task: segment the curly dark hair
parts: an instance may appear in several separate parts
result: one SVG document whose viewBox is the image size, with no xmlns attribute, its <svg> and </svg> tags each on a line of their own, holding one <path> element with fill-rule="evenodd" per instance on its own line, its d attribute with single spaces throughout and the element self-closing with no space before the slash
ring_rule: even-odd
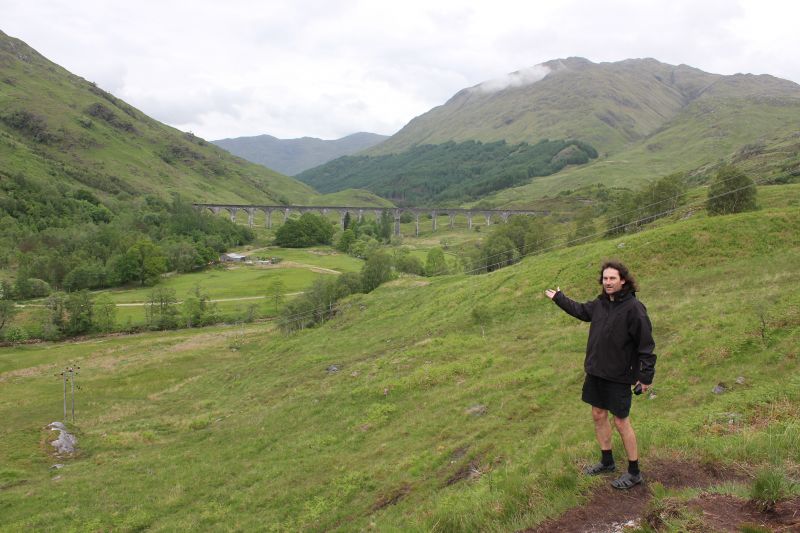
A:
<svg viewBox="0 0 800 533">
<path fill-rule="evenodd" d="M 621 262 L 617 260 L 605 260 L 600 268 L 599 279 L 599 283 L 603 285 L 603 271 L 609 267 L 618 271 L 621 279 L 625 279 L 625 284 L 624 284 L 621 292 L 637 292 L 639 288 L 636 280 L 627 267 Z"/>
</svg>

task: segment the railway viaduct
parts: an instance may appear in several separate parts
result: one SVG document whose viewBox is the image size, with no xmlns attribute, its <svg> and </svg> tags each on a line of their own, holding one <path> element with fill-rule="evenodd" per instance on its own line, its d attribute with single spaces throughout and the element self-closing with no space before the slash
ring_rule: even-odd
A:
<svg viewBox="0 0 800 533">
<path fill-rule="evenodd" d="M 437 230 L 437 217 L 444 215 L 449 216 L 449 228 L 454 226 L 456 216 L 461 215 L 466 217 L 469 229 L 472 229 L 474 217 L 484 217 L 487 225 L 491 225 L 493 218 L 507 222 L 509 217 L 513 215 L 540 216 L 548 215 L 548 211 L 516 210 L 500 210 L 449 208 L 439 207 L 368 207 L 346 206 L 310 206 L 288 205 L 247 205 L 195 203 L 194 207 L 201 210 L 206 208 L 216 215 L 223 211 L 228 212 L 232 221 L 236 220 L 237 212 L 242 211 L 248 214 L 248 226 L 253 227 L 256 213 L 260 211 L 264 212 L 266 216 L 266 228 L 272 228 L 272 214 L 277 212 L 282 214 L 284 224 L 292 212 L 300 213 L 315 212 L 327 217 L 331 213 L 338 213 L 340 220 L 340 227 L 344 228 L 345 217 L 348 213 L 353 217 L 360 221 L 365 214 L 373 213 L 377 219 L 382 217 L 384 212 L 388 212 L 394 219 L 394 235 L 400 235 L 400 223 L 401 217 L 404 213 L 408 213 L 415 219 L 415 233 L 419 236 L 420 216 L 430 215 L 433 223 L 433 231 Z"/>
</svg>

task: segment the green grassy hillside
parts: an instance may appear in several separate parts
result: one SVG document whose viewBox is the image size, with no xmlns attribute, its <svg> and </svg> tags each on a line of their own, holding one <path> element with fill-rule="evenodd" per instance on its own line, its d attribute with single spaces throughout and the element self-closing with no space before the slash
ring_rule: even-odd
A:
<svg viewBox="0 0 800 533">
<path fill-rule="evenodd" d="M 447 142 L 442 144 L 417 146 L 401 154 L 391 154 L 380 156 L 345 156 L 299 174 L 297 178 L 321 191 L 334 191 L 350 187 L 360 187 L 404 205 L 456 205 L 468 199 L 478 199 L 493 191 L 528 181 L 531 177 L 552 175 L 568 165 L 582 165 L 597 157 L 597 151 L 586 143 L 572 140 L 544 140 L 534 145 L 524 144 L 509 145 L 503 141 L 487 144 L 471 141 L 460 143 Z"/>
<path fill-rule="evenodd" d="M 507 207 L 521 207 L 544 196 L 592 184 L 637 188 L 647 181 L 675 172 L 696 172 L 721 160 L 731 160 L 756 145 L 767 151 L 775 150 L 797 136 L 800 119 L 800 85 L 767 75 L 739 74 L 728 76 L 707 73 L 685 65 L 673 66 L 648 58 L 596 64 L 578 57 L 549 62 L 536 67 L 548 75 L 534 83 L 501 87 L 492 81 L 462 90 L 444 104 L 414 119 L 390 139 L 362 154 L 373 156 L 407 152 L 416 146 L 473 140 L 484 142 L 535 143 L 543 139 L 578 139 L 589 143 L 599 151 L 600 157 L 590 164 L 564 170 L 554 175 L 534 178 L 529 185 L 507 189 L 489 197 L 491 204 Z M 428 180 L 434 185 L 445 178 L 432 172 Z"/>
<path fill-rule="evenodd" d="M 597 455 L 588 408 L 579 401 L 587 326 L 563 314 L 541 293 L 557 285 L 577 300 L 597 294 L 596 269 L 601 259 L 615 255 L 629 264 L 641 283 L 640 295 L 652 318 L 659 357 L 653 399 L 636 398 L 632 416 L 638 434 L 645 477 L 657 461 L 686 462 L 721 469 L 735 465 L 740 481 L 705 490 L 746 496 L 751 474 L 765 465 L 779 466 L 788 477 L 800 477 L 800 361 L 797 348 L 800 343 L 800 213 L 796 206 L 797 186 L 784 186 L 777 196 L 796 198 L 789 206 L 711 219 L 702 213 L 624 238 L 558 250 L 484 276 L 451 276 L 429 280 L 405 278 L 340 303 L 340 315 L 320 328 L 285 337 L 262 325 L 87 340 L 79 343 L 33 345 L 0 350 L 0 414 L 5 432 L 0 444 L 0 528 L 9 531 L 32 529 L 77 530 L 355 530 L 514 531 L 531 526 L 583 502 L 586 491 L 607 481 L 584 478 L 577 472 Z M 71 360 L 80 365 L 76 428 L 82 452 L 76 459 L 52 458 L 42 428 L 61 414 L 61 380 L 53 375 Z M 711 393 L 719 382 L 727 384 L 724 395 Z"/>
<path fill-rule="evenodd" d="M 232 156 L 225 151 L 189 133 L 183 133 L 160 123 L 91 83 L 49 61 L 24 43 L 0 32 L 0 175 L 8 177 L 18 174 L 67 186 L 89 188 L 105 196 L 116 196 L 152 194 L 168 196 L 170 192 L 178 192 L 190 200 L 238 203 L 256 201 L 266 203 L 303 203 L 315 193 L 308 187 L 288 177 Z"/>
<path fill-rule="evenodd" d="M 715 120 L 723 120 L 736 111 L 725 108 L 730 99 L 757 98 L 759 102 L 776 107 L 797 116 L 800 85 L 770 76 L 741 75 L 725 76 L 707 73 L 685 65 L 673 66 L 650 59 L 633 59 L 612 63 L 593 63 L 580 57 L 547 62 L 540 66 L 550 73 L 534 83 L 492 89 L 490 82 L 460 91 L 446 103 L 413 120 L 390 139 L 366 152 L 370 154 L 397 153 L 418 145 L 467 140 L 521 142 L 533 143 L 544 138 L 576 138 L 590 143 L 602 152 L 615 153 L 658 132 L 696 101 L 703 108 L 691 113 L 701 127 L 712 113 Z"/>
<path fill-rule="evenodd" d="M 752 103 L 748 105 L 742 104 L 737 112 L 700 128 L 694 120 L 691 111 L 687 110 L 674 120 L 669 127 L 642 143 L 612 156 L 601 157 L 585 166 L 568 168 L 557 174 L 538 178 L 523 186 L 506 189 L 483 199 L 487 202 L 504 207 L 526 207 L 544 197 L 556 195 L 560 192 L 598 184 L 610 187 L 638 188 L 643 184 L 676 171 L 686 172 L 693 176 L 693 181 L 703 183 L 721 161 L 734 163 L 755 178 L 797 179 L 800 174 L 800 134 L 795 117 L 784 109 Z M 689 109 L 696 110 L 700 108 L 692 104 Z"/>
</svg>

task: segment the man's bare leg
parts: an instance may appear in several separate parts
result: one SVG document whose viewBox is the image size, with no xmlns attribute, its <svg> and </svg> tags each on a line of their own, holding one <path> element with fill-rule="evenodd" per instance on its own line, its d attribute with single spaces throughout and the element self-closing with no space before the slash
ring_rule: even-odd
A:
<svg viewBox="0 0 800 533">
<path fill-rule="evenodd" d="M 630 417 L 622 419 L 614 416 L 614 423 L 622 439 L 625 450 L 629 461 L 638 461 L 638 452 L 636 436 L 631 424 Z M 609 436 L 609 446 L 611 441 Z"/>
<path fill-rule="evenodd" d="M 610 450 L 612 445 L 612 430 L 609 422 L 607 410 L 592 406 L 592 415 L 594 422 L 596 437 L 599 444 L 602 450 Z"/>
</svg>

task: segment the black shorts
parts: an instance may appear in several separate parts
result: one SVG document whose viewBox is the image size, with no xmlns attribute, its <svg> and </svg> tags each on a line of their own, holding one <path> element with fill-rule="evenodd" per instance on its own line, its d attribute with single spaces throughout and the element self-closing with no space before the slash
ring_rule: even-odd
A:
<svg viewBox="0 0 800 533">
<path fill-rule="evenodd" d="M 623 419 L 629 417 L 632 399 L 632 394 L 631 385 L 623 383 L 614 382 L 591 375 L 587 374 L 583 387 L 582 394 L 582 400 L 587 403 L 593 406 L 610 411 L 615 417 Z"/>
</svg>

